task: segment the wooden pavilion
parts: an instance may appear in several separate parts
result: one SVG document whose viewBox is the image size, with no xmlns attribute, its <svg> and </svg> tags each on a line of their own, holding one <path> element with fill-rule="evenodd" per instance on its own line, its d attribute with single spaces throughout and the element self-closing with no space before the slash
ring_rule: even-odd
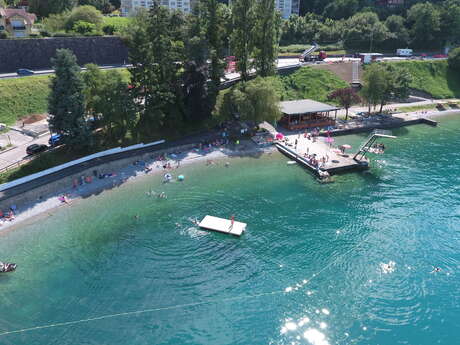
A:
<svg viewBox="0 0 460 345">
<path fill-rule="evenodd" d="M 305 99 L 306 100 L 285 101 L 280 103 L 280 107 L 284 117 L 279 121 L 282 126 L 289 130 L 296 130 L 309 128 L 334 126 L 337 116 L 337 111 L 340 108 L 319 102 Z"/>
</svg>

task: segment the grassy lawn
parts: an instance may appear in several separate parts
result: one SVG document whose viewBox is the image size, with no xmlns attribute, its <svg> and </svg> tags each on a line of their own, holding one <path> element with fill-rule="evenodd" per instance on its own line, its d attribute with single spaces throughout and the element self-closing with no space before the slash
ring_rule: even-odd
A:
<svg viewBox="0 0 460 345">
<path fill-rule="evenodd" d="M 41 113 L 45 113 L 47 110 L 47 99 L 49 92 L 50 76 L 30 76 L 32 77 L 17 78 L 0 80 L 0 122 L 8 125 L 12 125 L 20 118 L 30 114 Z"/>
<path fill-rule="evenodd" d="M 397 108 L 397 111 L 402 112 L 411 112 L 423 110 L 429 110 L 436 109 L 436 103 L 431 104 L 422 105 L 414 106 L 406 106 Z"/>
<path fill-rule="evenodd" d="M 8 125 L 12 125 L 21 118 L 33 114 L 47 113 L 47 100 L 50 90 L 50 80 L 51 76 L 29 76 L 31 77 L 15 78 L 0 80 L 0 123 L 4 123 Z M 116 69 L 121 72 L 128 82 L 130 75 L 126 68 Z M 109 71 L 103 71 L 105 74 Z"/>
<path fill-rule="evenodd" d="M 114 25 L 116 29 L 115 31 L 118 32 L 128 25 L 131 19 L 132 18 L 126 17 L 109 17 L 105 16 L 103 19 L 103 24 L 106 25 Z"/>
<path fill-rule="evenodd" d="M 336 89 L 348 87 L 347 83 L 331 72 L 326 70 L 317 69 L 309 67 L 302 67 L 290 75 L 273 77 L 275 79 L 274 84 L 280 95 L 281 100 L 311 99 L 322 102 L 335 103 L 328 100 L 328 95 Z"/>
<path fill-rule="evenodd" d="M 447 61 L 443 60 L 444 61 L 409 61 L 393 62 L 401 65 L 408 69 L 412 75 L 413 79 L 411 86 L 412 88 L 423 91 L 430 94 L 435 98 L 443 99 L 450 98 L 460 98 L 460 76 L 455 72 L 449 69 Z"/>
</svg>

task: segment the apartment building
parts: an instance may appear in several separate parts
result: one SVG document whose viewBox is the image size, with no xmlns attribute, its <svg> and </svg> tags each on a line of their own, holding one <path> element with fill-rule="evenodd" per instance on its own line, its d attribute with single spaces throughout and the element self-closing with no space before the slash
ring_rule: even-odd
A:
<svg viewBox="0 0 460 345">
<path fill-rule="evenodd" d="M 133 15 L 138 9 L 142 8 L 149 9 L 153 5 L 154 1 L 152 0 L 121 0 L 121 15 L 126 16 Z M 193 5 L 194 0 L 160 0 L 160 4 L 171 9 L 176 9 L 181 10 L 187 13 L 190 13 Z"/>
<path fill-rule="evenodd" d="M 275 0 L 275 5 L 276 9 L 280 12 L 283 18 L 285 19 L 289 18 L 292 14 L 296 14 L 299 15 L 300 0 Z"/>
</svg>

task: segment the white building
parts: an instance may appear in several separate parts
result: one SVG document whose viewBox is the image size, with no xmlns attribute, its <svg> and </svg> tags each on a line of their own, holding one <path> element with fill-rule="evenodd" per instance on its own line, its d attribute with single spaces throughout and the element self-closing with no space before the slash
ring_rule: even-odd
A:
<svg viewBox="0 0 460 345">
<path fill-rule="evenodd" d="M 280 12 L 283 18 L 285 19 L 289 18 L 292 14 L 299 14 L 299 8 L 300 0 L 275 0 L 275 5 L 276 9 Z"/>
<path fill-rule="evenodd" d="M 154 0 L 121 0 L 121 15 L 126 16 L 133 15 L 138 9 L 143 8 L 148 9 L 153 6 Z M 160 4 L 171 9 L 178 9 L 183 11 L 187 13 L 191 13 L 191 2 L 193 5 L 193 0 L 160 0 Z"/>
</svg>

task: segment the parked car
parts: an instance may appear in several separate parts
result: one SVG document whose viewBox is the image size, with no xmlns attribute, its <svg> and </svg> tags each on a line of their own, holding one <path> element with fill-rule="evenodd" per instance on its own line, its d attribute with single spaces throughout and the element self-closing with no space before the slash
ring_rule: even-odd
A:
<svg viewBox="0 0 460 345">
<path fill-rule="evenodd" d="M 52 134 L 48 142 L 51 147 L 54 147 L 62 144 L 62 140 L 63 138 L 61 134 Z"/>
<path fill-rule="evenodd" d="M 40 153 L 46 151 L 48 148 L 48 146 L 44 144 L 32 144 L 26 148 L 26 152 L 28 155 L 32 155 Z"/>
<path fill-rule="evenodd" d="M 33 71 L 29 69 L 18 69 L 16 73 L 20 76 L 28 76 L 36 74 L 33 72 L 35 71 Z"/>
</svg>

